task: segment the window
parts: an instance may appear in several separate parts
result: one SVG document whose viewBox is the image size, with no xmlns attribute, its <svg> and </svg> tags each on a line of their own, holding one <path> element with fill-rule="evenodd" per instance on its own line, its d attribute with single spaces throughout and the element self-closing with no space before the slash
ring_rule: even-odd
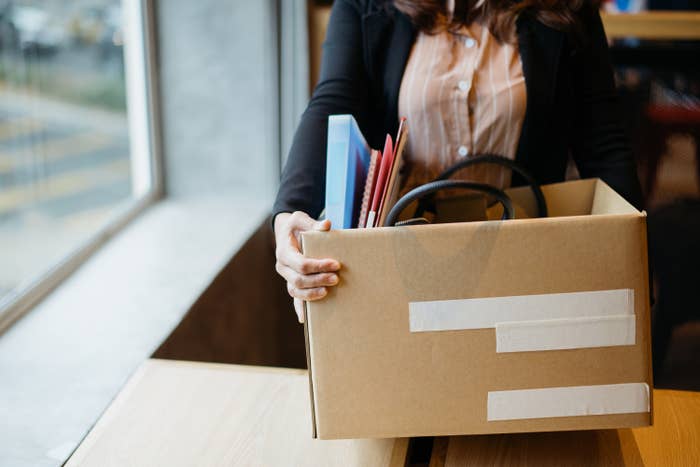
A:
<svg viewBox="0 0 700 467">
<path fill-rule="evenodd" d="M 157 190 L 149 100 L 148 65 L 147 3 L 142 0 L 16 0 L 0 1 L 0 331 L 12 308 L 17 315 L 22 304 L 39 298 L 37 291 L 65 276 L 104 235 L 99 235 L 117 224 L 126 214 L 153 197 Z"/>
</svg>

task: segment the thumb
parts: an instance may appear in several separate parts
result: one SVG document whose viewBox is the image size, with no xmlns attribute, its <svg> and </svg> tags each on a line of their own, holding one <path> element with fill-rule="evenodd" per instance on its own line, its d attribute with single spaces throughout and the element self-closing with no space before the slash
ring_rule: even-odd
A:
<svg viewBox="0 0 700 467">
<path fill-rule="evenodd" d="M 301 299 L 295 297 L 293 301 L 294 303 L 295 312 L 297 316 L 299 324 L 300 323 L 304 323 L 303 303 Z"/>
<path fill-rule="evenodd" d="M 292 214 L 291 223 L 292 231 L 301 232 L 309 230 L 314 230 L 316 225 L 318 222 L 313 219 L 307 214 L 304 212 L 298 211 Z"/>
<path fill-rule="evenodd" d="M 331 221 L 327 219 L 324 220 L 315 222 L 314 227 L 313 225 L 313 230 L 320 231 L 326 231 L 330 230 L 331 226 Z"/>
</svg>

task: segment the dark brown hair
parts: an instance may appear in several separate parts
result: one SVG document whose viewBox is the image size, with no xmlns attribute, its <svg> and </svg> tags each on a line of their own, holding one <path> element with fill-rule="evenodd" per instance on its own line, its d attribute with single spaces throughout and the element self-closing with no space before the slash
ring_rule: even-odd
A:
<svg viewBox="0 0 700 467">
<path fill-rule="evenodd" d="M 451 19 L 448 14 L 446 0 L 393 0 L 394 4 L 397 9 L 410 17 L 417 28 L 422 31 L 429 33 L 438 33 L 446 30 L 454 31 L 477 20 L 486 26 L 497 39 L 504 42 L 513 42 L 515 39 L 513 26 L 518 16 L 524 12 L 530 13 L 541 23 L 558 30 L 575 33 L 577 28 L 577 11 L 586 5 L 598 8 L 600 1 L 590 0 L 455 0 L 455 9 Z"/>
</svg>

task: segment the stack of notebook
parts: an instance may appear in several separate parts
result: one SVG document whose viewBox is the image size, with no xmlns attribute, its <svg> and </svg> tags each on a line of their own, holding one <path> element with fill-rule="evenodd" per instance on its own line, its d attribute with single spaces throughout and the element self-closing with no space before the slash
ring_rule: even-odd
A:
<svg viewBox="0 0 700 467">
<path fill-rule="evenodd" d="M 395 141 L 387 134 L 383 151 L 369 148 L 354 118 L 350 115 L 334 115 L 329 117 L 327 159 L 326 192 L 325 209 L 327 218 L 331 220 L 331 226 L 336 229 L 355 228 L 368 228 L 382 226 L 389 211 L 397 201 L 400 183 L 399 172 L 403 162 L 403 150 L 406 140 L 407 127 L 405 117 L 401 120 Z"/>
</svg>

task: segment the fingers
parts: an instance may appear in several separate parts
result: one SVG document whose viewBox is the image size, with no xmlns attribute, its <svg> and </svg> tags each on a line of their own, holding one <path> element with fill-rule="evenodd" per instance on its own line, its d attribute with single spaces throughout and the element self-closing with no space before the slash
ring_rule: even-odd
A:
<svg viewBox="0 0 700 467">
<path fill-rule="evenodd" d="M 330 220 L 316 221 L 303 212 L 297 211 L 289 216 L 289 219 L 285 226 L 285 233 L 289 238 L 295 240 L 292 242 L 298 250 L 301 243 L 300 233 L 307 231 L 326 231 L 330 230 L 331 224 Z"/>
<path fill-rule="evenodd" d="M 305 213 L 300 211 L 295 211 L 290 217 L 287 226 L 292 231 L 322 230 L 329 230 L 330 226 L 330 222 L 327 220 L 321 221 L 317 221 L 313 219 Z"/>
<path fill-rule="evenodd" d="M 275 220 L 275 231 L 277 247 L 276 254 L 277 259 L 276 270 L 287 282 L 287 288 L 289 295 L 293 297 L 295 310 L 299 322 L 303 322 L 303 301 L 312 301 L 324 298 L 328 292 L 327 287 L 337 285 L 339 280 L 337 273 L 341 267 L 340 263 L 333 259 L 317 259 L 305 257 L 300 251 L 300 233 L 308 230 L 321 231 L 329 231 L 332 223 L 328 220 L 316 221 L 303 212 L 295 212 L 291 214 L 280 215 Z"/>
<path fill-rule="evenodd" d="M 301 274 L 313 274 L 327 272 L 337 272 L 340 268 L 340 263 L 333 259 L 318 259 L 308 258 L 304 256 L 295 248 L 291 245 L 282 245 L 277 252 L 277 257 L 279 262 L 288 267 Z"/>
<path fill-rule="evenodd" d="M 304 289 L 299 289 L 295 287 L 289 283 L 287 283 L 287 288 L 288 292 L 291 297 L 298 298 L 307 301 L 311 301 L 318 300 L 324 298 L 327 294 L 327 289 L 324 287 L 320 287 Z"/>
<path fill-rule="evenodd" d="M 333 272 L 340 269 L 340 263 L 332 259 L 317 259 L 307 258 L 302 255 L 299 248 L 299 243 L 296 234 L 303 231 L 310 230 L 324 231 L 330 229 L 331 224 L 329 220 L 319 221 L 315 221 L 306 214 L 300 211 L 297 211 L 290 215 L 282 227 L 277 242 L 277 250 L 276 255 L 278 261 L 301 274 L 312 274 L 324 272 Z"/>
<path fill-rule="evenodd" d="M 337 284 L 339 280 L 337 273 L 323 273 L 303 275 L 285 265 L 278 263 L 276 267 L 277 272 L 291 284 L 294 288 L 303 289 L 338 285 Z"/>
<path fill-rule="evenodd" d="M 299 233 L 306 231 L 326 231 L 330 230 L 331 226 L 330 220 L 317 221 L 313 219 L 305 213 L 300 211 L 298 211 L 289 215 L 288 219 L 284 226 L 286 233 L 291 235 L 298 239 Z"/>
<path fill-rule="evenodd" d="M 331 226 L 331 224 L 330 220 L 326 219 L 322 221 L 317 221 L 314 226 L 313 230 L 322 231 L 326 231 L 330 230 Z"/>
</svg>

